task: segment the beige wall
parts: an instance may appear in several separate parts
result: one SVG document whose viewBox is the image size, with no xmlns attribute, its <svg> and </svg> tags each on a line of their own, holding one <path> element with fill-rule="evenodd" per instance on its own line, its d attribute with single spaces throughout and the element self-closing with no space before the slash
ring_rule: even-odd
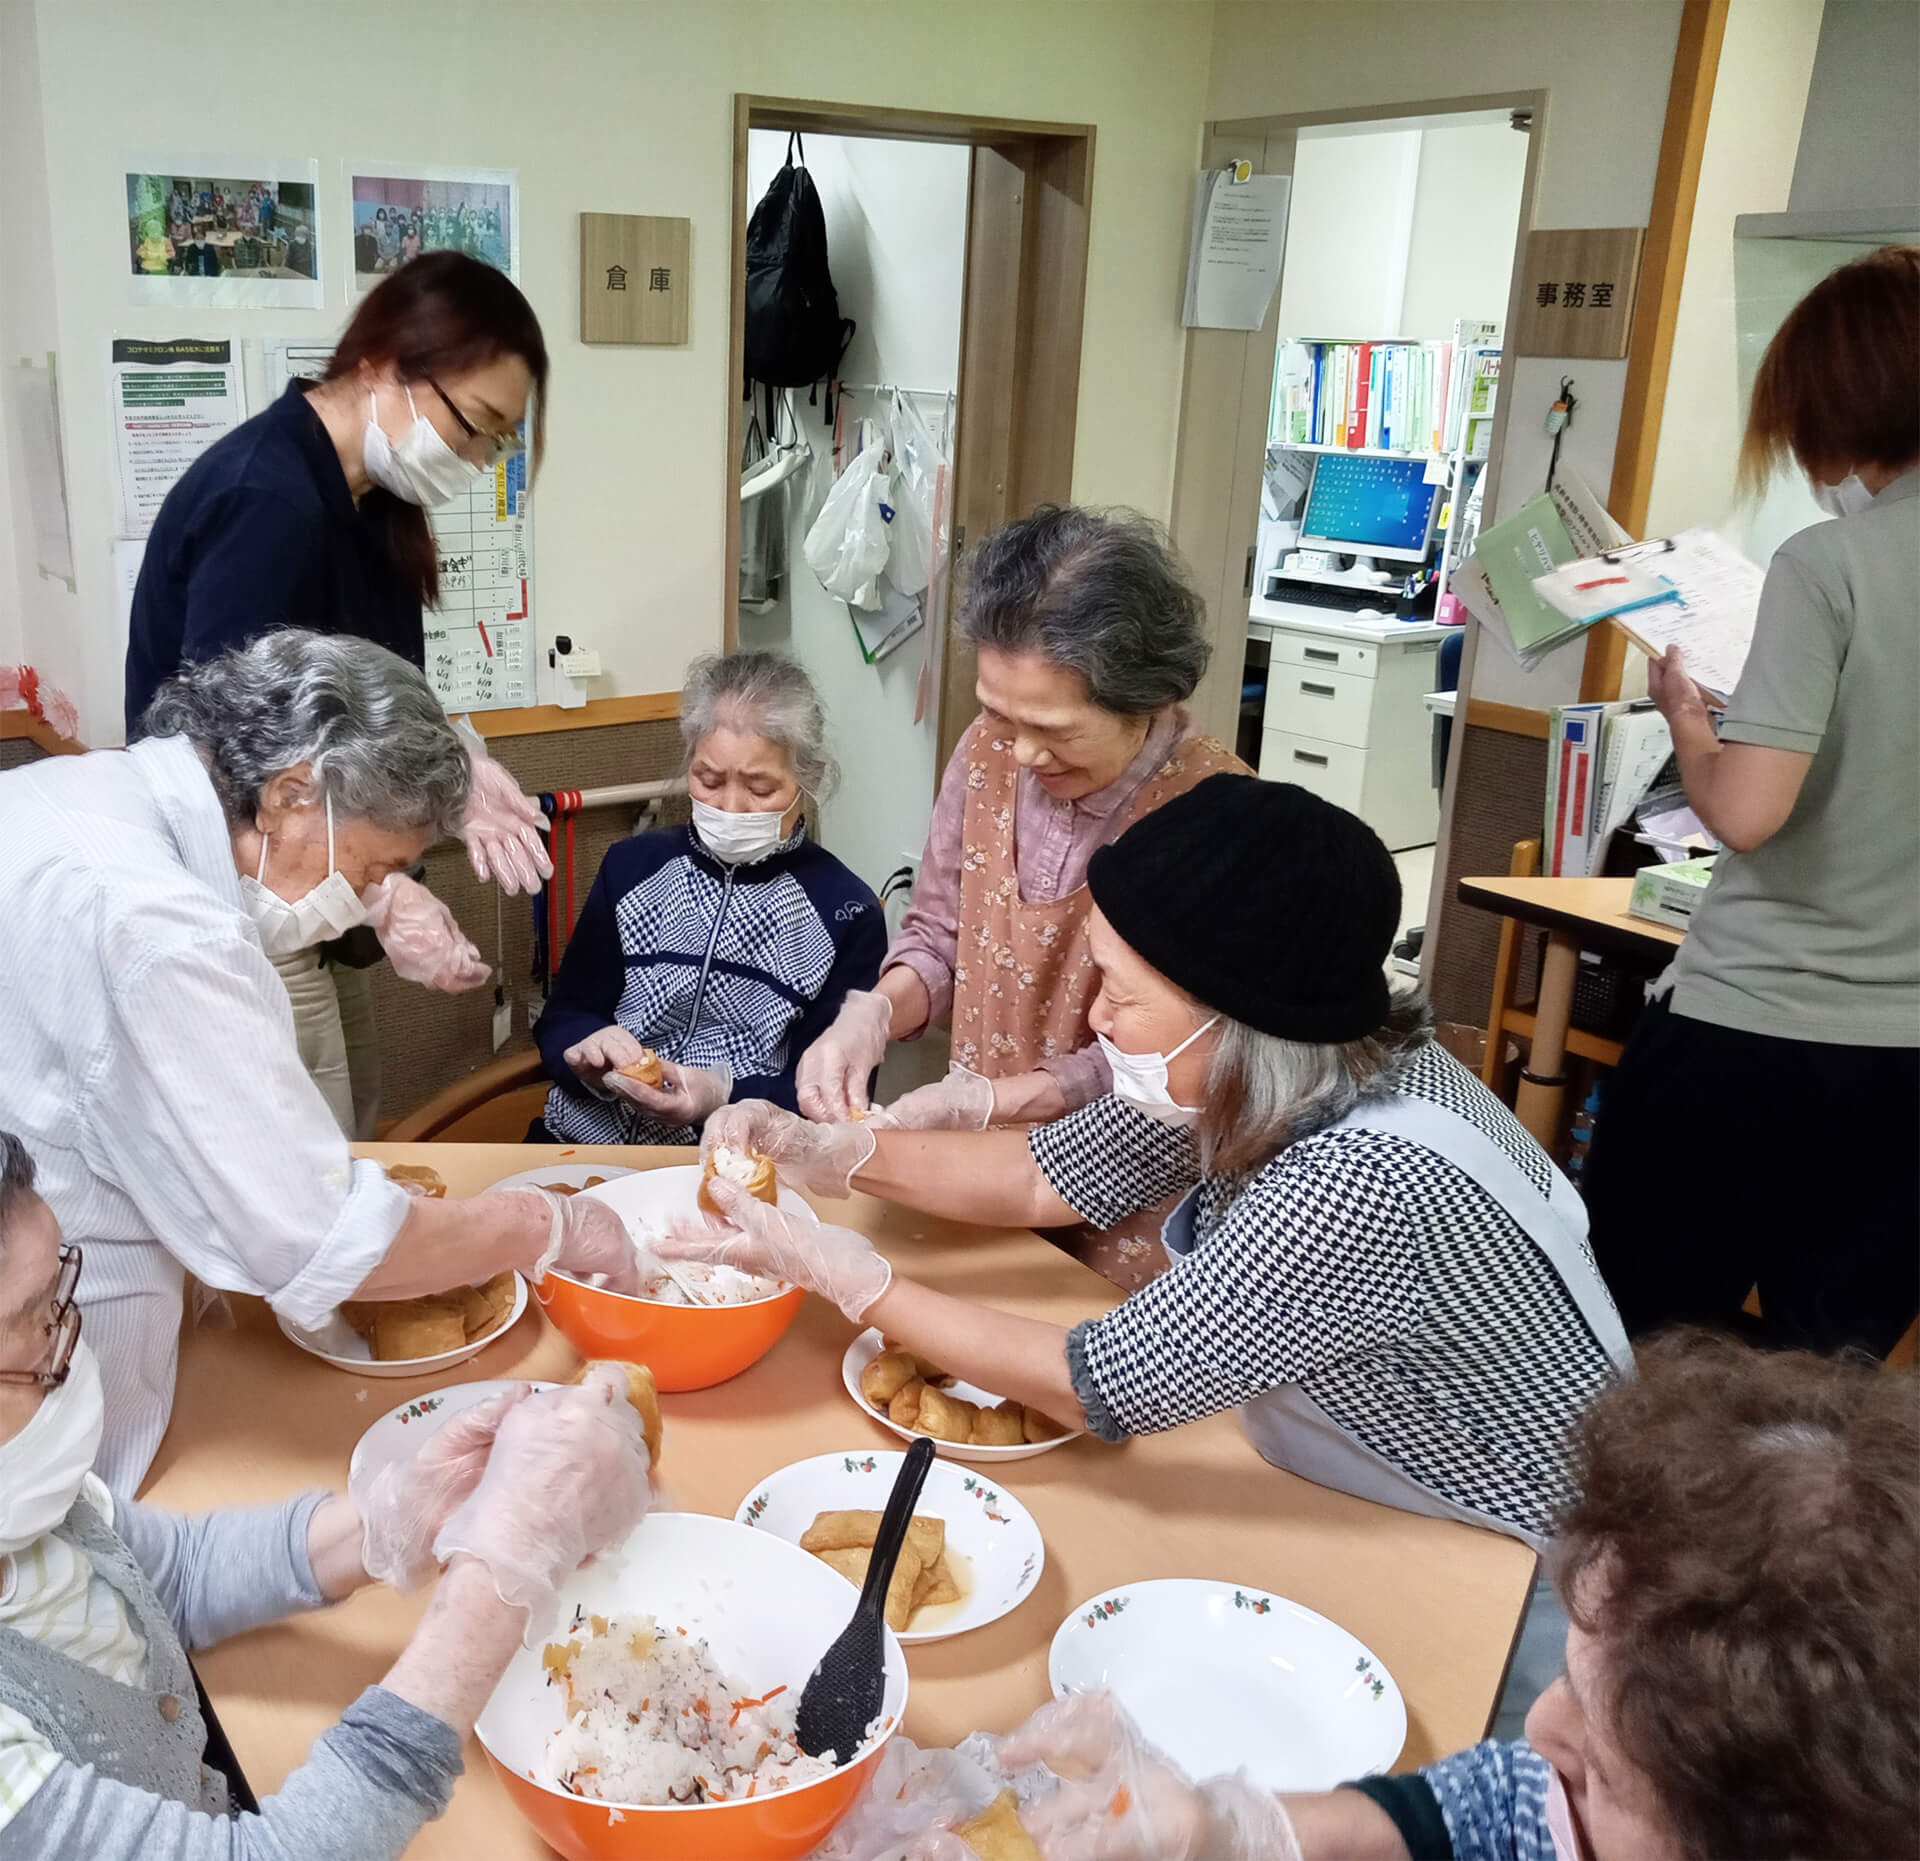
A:
<svg viewBox="0 0 1920 1861">
<path fill-rule="evenodd" d="M 1732 515 L 1732 480 L 1745 413 L 1737 376 L 1733 225 L 1737 214 L 1786 211 L 1823 9 L 1823 0 L 1744 0 L 1730 8 L 1702 160 L 1647 520 L 1648 534 L 1667 534 L 1692 524 L 1720 524 Z"/>
<path fill-rule="evenodd" d="M 1681 9 L 1678 0 L 1306 0 L 1218 4 L 1206 114 L 1215 120 L 1434 101 L 1535 89 L 1547 94 L 1533 132 L 1542 144 L 1532 223 L 1541 227 L 1644 225 L 1648 219 Z M 1504 389 L 1511 407 L 1500 492 L 1500 511 L 1511 510 L 1544 485 L 1550 443 L 1542 425 L 1562 373 L 1575 374 L 1582 405 L 1561 454 L 1604 494 L 1611 472 L 1626 363 L 1522 358 Z M 1527 675 L 1494 647 L 1475 655 L 1471 688 L 1478 697 L 1535 707 L 1560 702 L 1577 692 L 1582 652 L 1576 643 Z"/>
<path fill-rule="evenodd" d="M 600 651 L 611 672 L 596 696 L 674 688 L 686 657 L 721 640 L 732 96 L 736 91 L 1093 123 L 1098 131 L 1074 493 L 1167 515 L 1183 343 L 1178 304 L 1193 172 L 1205 110 L 1212 5 L 1116 0 L 933 0 L 685 3 L 336 0 L 325 8 L 283 0 L 171 0 L 161 12 L 137 0 L 37 0 L 48 175 L 79 579 L 80 697 L 92 741 L 117 741 L 122 650 L 108 584 L 113 486 L 104 375 L 110 337 L 202 334 L 329 336 L 343 319 L 344 161 L 417 161 L 517 168 L 521 185 L 522 278 L 553 344 L 552 449 L 535 508 L 536 616 Z M 126 305 L 123 157 L 136 151 L 199 158 L 318 157 L 329 310 L 175 313 Z M 577 214 L 583 209 L 691 216 L 694 275 L 689 344 L 679 349 L 587 349 L 577 342 Z"/>
</svg>

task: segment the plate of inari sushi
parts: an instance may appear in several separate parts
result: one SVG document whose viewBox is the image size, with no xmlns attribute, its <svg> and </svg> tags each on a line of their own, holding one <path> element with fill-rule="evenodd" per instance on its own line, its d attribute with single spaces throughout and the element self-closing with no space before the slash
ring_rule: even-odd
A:
<svg viewBox="0 0 1920 1861">
<path fill-rule="evenodd" d="M 922 1433 L 934 1439 L 940 1457 L 978 1462 L 1015 1461 L 1049 1451 L 1077 1438 L 1076 1432 L 1045 1414 L 960 1380 L 869 1328 L 849 1345 L 842 1362 L 843 1383 L 857 1404 L 882 1425 L 909 1442 Z"/>
<path fill-rule="evenodd" d="M 540 1187 L 563 1196 L 570 1196 L 635 1173 L 629 1167 L 600 1162 L 557 1162 L 546 1167 L 519 1171 L 488 1186 L 491 1192 Z"/>
<path fill-rule="evenodd" d="M 937 1460 L 929 1471 L 884 1603 L 885 1619 L 903 1644 L 932 1641 L 968 1632 L 1005 1616 L 1035 1591 L 1046 1563 L 1042 1535 L 1028 1510 L 1003 1488 Z M 901 1452 L 856 1450 L 821 1455 L 789 1465 L 754 1485 L 735 1513 L 736 1522 L 795 1542 L 861 1588 L 884 1508 L 905 1456 Z"/>
</svg>

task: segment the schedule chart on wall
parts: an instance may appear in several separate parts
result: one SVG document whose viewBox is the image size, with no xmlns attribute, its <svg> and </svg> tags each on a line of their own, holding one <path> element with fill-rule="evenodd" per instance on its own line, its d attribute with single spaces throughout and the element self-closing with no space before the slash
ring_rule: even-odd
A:
<svg viewBox="0 0 1920 1861">
<path fill-rule="evenodd" d="M 447 709 L 484 709 L 531 705 L 536 699 L 530 569 L 531 537 L 526 454 L 518 452 L 485 472 L 471 489 L 430 514 L 439 557 L 440 604 L 425 616 L 426 672 Z"/>
<path fill-rule="evenodd" d="M 522 451 L 487 469 L 468 489 L 429 514 L 438 558 L 440 593 L 438 605 L 424 615 L 425 671 L 448 711 L 521 707 L 538 701 L 531 607 L 531 529 L 526 455 Z M 293 378 L 317 379 L 323 374 L 331 353 L 322 346 L 269 342 L 266 347 L 268 380 L 276 394 Z"/>
</svg>

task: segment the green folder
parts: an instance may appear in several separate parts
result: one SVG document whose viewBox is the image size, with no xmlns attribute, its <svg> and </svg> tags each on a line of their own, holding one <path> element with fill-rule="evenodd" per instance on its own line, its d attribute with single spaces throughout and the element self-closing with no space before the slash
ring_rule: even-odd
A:
<svg viewBox="0 0 1920 1861">
<path fill-rule="evenodd" d="M 1508 518 L 1480 532 L 1473 549 L 1510 631 L 1516 651 L 1524 658 L 1538 655 L 1584 632 L 1587 623 L 1574 621 L 1541 597 L 1533 586 L 1533 579 L 1581 557 L 1551 496 L 1541 494 Z"/>
</svg>

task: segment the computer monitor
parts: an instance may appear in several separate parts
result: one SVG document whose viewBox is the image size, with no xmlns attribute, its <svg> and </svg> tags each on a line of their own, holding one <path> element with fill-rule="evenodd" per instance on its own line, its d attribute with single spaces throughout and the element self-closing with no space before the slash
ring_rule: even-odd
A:
<svg viewBox="0 0 1920 1861">
<path fill-rule="evenodd" d="M 1300 546 L 1409 562 L 1423 562 L 1429 553 L 1442 487 L 1426 482 L 1426 459 L 1419 457 L 1383 457 L 1337 452 L 1318 454 L 1301 522 Z"/>
</svg>

